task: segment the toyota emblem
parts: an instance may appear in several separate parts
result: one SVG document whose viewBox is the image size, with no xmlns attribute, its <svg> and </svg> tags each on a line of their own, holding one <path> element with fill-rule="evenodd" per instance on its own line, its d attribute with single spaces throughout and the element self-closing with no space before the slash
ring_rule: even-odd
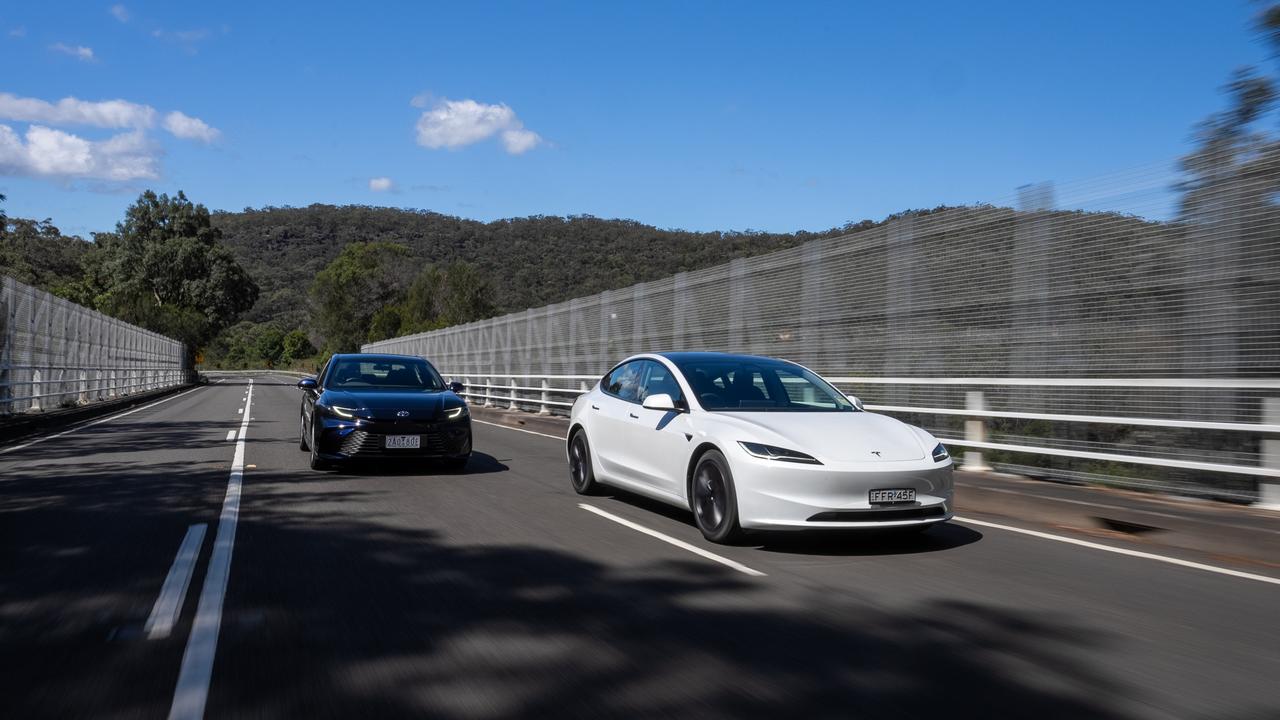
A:
<svg viewBox="0 0 1280 720">
<path fill-rule="evenodd" d="M 397 416 L 400 417 L 408 417 L 410 413 L 408 412 L 410 411 L 402 410 L 397 412 Z"/>
</svg>

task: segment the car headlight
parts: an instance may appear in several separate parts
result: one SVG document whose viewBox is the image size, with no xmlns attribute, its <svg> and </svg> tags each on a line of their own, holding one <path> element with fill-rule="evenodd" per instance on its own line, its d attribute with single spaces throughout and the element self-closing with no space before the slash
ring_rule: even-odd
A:
<svg viewBox="0 0 1280 720">
<path fill-rule="evenodd" d="M 449 420 L 455 420 L 460 419 L 469 415 L 468 408 L 464 405 L 458 407 L 447 409 L 445 412 L 445 417 Z"/>
<path fill-rule="evenodd" d="M 764 459 L 811 464 L 822 464 L 817 459 L 809 455 L 793 450 L 758 443 L 739 441 L 739 445 L 750 455 Z"/>
<path fill-rule="evenodd" d="M 932 451 L 932 457 L 935 462 L 942 462 L 949 458 L 949 453 L 942 443 L 938 443 Z"/>
<path fill-rule="evenodd" d="M 359 409 L 357 408 L 348 408 L 334 405 L 327 408 L 336 415 L 343 418 L 354 418 Z"/>
</svg>

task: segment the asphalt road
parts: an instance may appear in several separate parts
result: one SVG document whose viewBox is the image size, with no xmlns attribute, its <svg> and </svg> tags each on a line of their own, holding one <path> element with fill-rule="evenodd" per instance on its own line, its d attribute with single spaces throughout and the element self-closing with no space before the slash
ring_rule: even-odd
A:
<svg viewBox="0 0 1280 720">
<path fill-rule="evenodd" d="M 475 455 L 466 474 L 445 474 L 428 467 L 373 467 L 313 473 L 297 444 L 298 395 L 291 378 L 254 377 L 238 508 L 228 490 L 238 443 L 227 436 L 241 426 L 248 378 L 228 379 L 0 457 L 0 717 L 162 717 L 198 697 L 207 717 L 795 717 L 1280 718 L 1280 585 L 1106 552 L 976 524 L 950 523 L 911 540 L 870 536 L 768 537 L 728 549 L 704 542 L 686 514 L 627 495 L 576 496 L 570 489 L 560 441 L 476 423 Z M 168 637 L 148 637 L 148 624 L 189 527 L 207 526 L 179 615 Z M 689 545 L 686 549 L 617 521 L 615 517 Z M 202 681 L 200 657 L 212 662 Z"/>
</svg>

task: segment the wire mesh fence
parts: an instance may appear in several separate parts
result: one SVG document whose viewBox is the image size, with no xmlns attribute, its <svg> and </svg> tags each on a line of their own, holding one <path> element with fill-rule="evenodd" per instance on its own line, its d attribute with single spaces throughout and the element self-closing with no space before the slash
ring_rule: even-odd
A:
<svg viewBox="0 0 1280 720">
<path fill-rule="evenodd" d="M 510 375 L 531 375 L 518 385 L 574 388 L 633 352 L 693 349 L 751 353 L 791 359 L 843 383 L 865 401 L 947 437 L 962 434 L 967 415 L 928 411 L 964 410 L 968 392 L 982 391 L 987 412 L 1047 416 L 1051 418 L 983 417 L 992 443 L 1141 457 L 1188 458 L 1246 468 L 1263 466 L 1266 427 L 1280 425 L 1275 413 L 1280 380 L 1280 229 L 1274 195 L 1235 181 L 1171 201 L 1171 172 L 1153 168 L 1091 184 L 1027 186 L 1006 202 L 910 213 L 862 231 L 635 286 L 491 319 L 366 345 L 364 349 L 423 355 L 450 374 L 498 386 L 517 383 Z M 1258 496 L 1258 478 L 1243 474 L 995 451 L 986 460 L 1052 475 L 1102 476 L 1136 486 L 1160 485 L 1243 499 Z M 983 378 L 1037 380 L 1134 379 L 1134 383 L 1015 385 L 983 382 Z M 1059 416 L 1168 420 L 1167 426 L 1051 419 Z M 514 405 L 545 409 L 541 388 Z M 1219 424 L 1213 429 L 1177 426 L 1179 420 Z M 1141 384 L 1162 377 L 1196 382 Z M 1260 378 L 1260 383 L 1200 382 Z"/>
<path fill-rule="evenodd" d="M 0 415 L 47 410 L 84 404 L 184 384 L 192 378 L 182 343 L 93 311 L 6 277 L 0 277 Z"/>
</svg>

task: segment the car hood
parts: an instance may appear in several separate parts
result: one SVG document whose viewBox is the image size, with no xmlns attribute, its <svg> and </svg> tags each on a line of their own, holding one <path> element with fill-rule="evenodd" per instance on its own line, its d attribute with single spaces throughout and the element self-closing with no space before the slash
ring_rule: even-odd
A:
<svg viewBox="0 0 1280 720">
<path fill-rule="evenodd" d="M 927 450 L 911 427 L 894 418 L 869 412 L 715 412 L 716 419 L 733 427 L 743 436 L 726 438 L 737 441 L 753 441 L 776 445 L 810 454 L 823 461 L 849 462 L 910 461 L 923 459 Z"/>
<path fill-rule="evenodd" d="M 447 405 L 454 407 L 461 404 L 460 399 L 450 391 L 405 390 L 395 391 L 345 391 L 331 390 L 326 392 L 326 400 L 329 404 L 361 410 L 359 415 L 372 419 L 397 420 L 399 411 L 408 411 L 407 419 L 420 420 L 433 420 L 440 417 L 447 400 L 454 400 Z"/>
</svg>

